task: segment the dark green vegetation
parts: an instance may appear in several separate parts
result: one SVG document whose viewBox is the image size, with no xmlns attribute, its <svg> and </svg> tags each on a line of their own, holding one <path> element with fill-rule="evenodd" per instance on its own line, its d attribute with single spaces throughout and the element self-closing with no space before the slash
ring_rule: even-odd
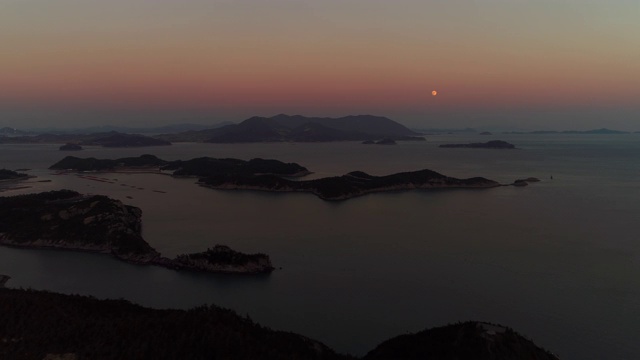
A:
<svg viewBox="0 0 640 360">
<path fill-rule="evenodd" d="M 451 188 L 487 188 L 501 186 L 497 182 L 480 177 L 465 179 L 460 179 L 449 177 L 427 169 L 418 171 L 400 173 L 384 176 L 374 176 L 358 171 L 341 176 L 302 181 L 295 181 L 267 175 L 256 176 L 228 175 L 210 176 L 199 180 L 203 185 L 218 189 L 243 189 L 282 192 L 310 192 L 326 200 L 343 200 L 375 192 L 408 190 L 416 189 Z"/>
<path fill-rule="evenodd" d="M 138 157 L 122 158 L 113 160 L 109 159 L 81 158 L 69 156 L 50 167 L 50 169 L 59 170 L 92 171 L 113 171 L 122 169 L 143 168 L 154 168 L 158 170 L 173 171 L 173 176 L 196 176 L 200 177 L 224 174 L 253 175 L 258 174 L 270 174 L 289 177 L 308 175 L 309 171 L 305 168 L 295 163 L 284 163 L 278 160 L 262 159 L 257 158 L 247 161 L 236 159 L 220 159 L 204 157 L 188 160 L 166 161 L 151 155 L 143 155 Z"/>
<path fill-rule="evenodd" d="M 6 169 L 0 169 L 0 180 L 16 180 L 25 179 L 29 177 L 27 174 L 21 173 Z"/>
<path fill-rule="evenodd" d="M 273 269 L 269 257 L 264 254 L 249 255 L 234 251 L 227 247 L 219 245 L 202 253 L 182 255 L 173 260 L 163 257 L 141 237 L 141 210 L 104 196 L 96 195 L 82 195 L 72 190 L 61 190 L 41 193 L 0 198 L 0 244 L 4 245 L 29 248 L 50 248 L 107 253 L 111 254 L 122 260 L 139 264 L 152 264 L 169 268 L 228 273 L 270 273 Z"/>
<path fill-rule="evenodd" d="M 453 325 L 425 330 L 414 334 L 399 336 L 384 342 L 366 355 L 363 360 L 407 360 L 411 359 L 466 360 L 558 360 L 558 358 L 549 352 L 537 346 L 531 341 L 525 338 L 509 328 L 486 323 L 472 322 L 466 322 Z"/>
<path fill-rule="evenodd" d="M 101 195 L 84 196 L 74 191 L 61 190 L 49 192 L 9 197 L 0 197 L 0 244 L 24 247 L 45 247 L 94 251 L 110 253 L 124 260 L 136 262 L 145 261 L 158 255 L 141 236 L 141 209 L 125 205 L 118 201 Z"/>
<path fill-rule="evenodd" d="M 346 359 L 320 343 L 297 334 L 271 330 L 239 316 L 232 311 L 213 306 L 203 306 L 188 310 L 159 310 L 144 308 L 122 300 L 98 300 L 86 297 L 64 295 L 38 291 L 0 289 L 0 359 L 42 360 L 48 354 L 75 354 L 78 359 L 239 359 Z"/>
<path fill-rule="evenodd" d="M 307 117 L 298 115 L 292 116 L 281 114 L 269 118 L 263 117 L 253 117 L 238 124 L 224 126 L 220 128 L 174 134 L 158 135 L 157 138 L 173 142 L 201 142 L 224 143 L 253 142 L 278 142 L 282 141 L 303 142 L 318 142 L 355 140 L 360 141 L 375 138 L 387 137 L 400 139 L 417 134 L 400 124 L 387 118 L 368 115 L 350 116 L 339 118 L 329 118 Z"/>
<path fill-rule="evenodd" d="M 232 311 L 214 306 L 203 306 L 188 310 L 159 310 L 145 308 L 123 300 L 98 300 L 88 297 L 27 290 L 0 289 L 0 359 L 42 359 L 49 354 L 73 354 L 79 359 L 294 359 L 355 359 L 337 353 L 321 343 L 298 334 L 272 330 L 241 317 Z M 537 346 L 512 330 L 501 326 L 474 322 L 468 322 L 423 331 L 412 335 L 402 335 L 381 344 L 363 358 L 367 360 L 384 359 L 490 360 L 558 360 L 555 356 Z"/>
<path fill-rule="evenodd" d="M 217 245 L 204 252 L 192 254 L 187 254 L 179 255 L 173 260 L 173 264 L 192 269 L 222 272 L 261 273 L 270 272 L 274 270 L 269 258 L 266 254 L 259 253 L 257 254 L 246 254 L 235 251 L 224 245 Z"/>
<path fill-rule="evenodd" d="M 504 141 L 498 140 L 494 140 L 489 142 L 481 143 L 457 144 L 444 144 L 439 146 L 442 148 L 478 148 L 499 149 L 514 149 L 515 147 L 514 145 Z"/>
<path fill-rule="evenodd" d="M 109 147 L 133 147 L 156 146 L 161 146 L 170 145 L 170 142 L 137 134 L 127 134 L 116 132 L 107 132 L 105 133 L 83 134 L 43 134 L 31 136 L 0 137 L 0 143 L 22 143 L 26 144 L 55 143 L 72 143 L 80 145 L 85 145 Z"/>
</svg>

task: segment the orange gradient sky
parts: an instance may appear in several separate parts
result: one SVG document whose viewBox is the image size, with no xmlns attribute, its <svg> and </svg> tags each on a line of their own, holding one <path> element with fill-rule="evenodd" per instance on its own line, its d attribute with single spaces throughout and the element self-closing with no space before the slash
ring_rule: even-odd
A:
<svg viewBox="0 0 640 360">
<path fill-rule="evenodd" d="M 193 120 L 206 123 L 280 113 L 333 116 L 361 113 L 383 114 L 408 125 L 422 127 L 497 125 L 530 128 L 589 128 L 595 125 L 640 131 L 640 1 L 460 0 L 321 0 L 183 0 L 5 0 L 0 3 L 0 126 L 74 126 L 80 124 L 162 124 Z"/>
</svg>

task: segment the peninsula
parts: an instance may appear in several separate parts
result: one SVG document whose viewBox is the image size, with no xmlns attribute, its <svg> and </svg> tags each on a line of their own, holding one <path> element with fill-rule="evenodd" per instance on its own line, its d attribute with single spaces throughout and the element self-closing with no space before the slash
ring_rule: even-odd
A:
<svg viewBox="0 0 640 360">
<path fill-rule="evenodd" d="M 0 245 L 28 248 L 45 248 L 75 250 L 110 254 L 121 260 L 136 264 L 158 265 L 174 269 L 180 269 L 230 273 L 270 273 L 273 269 L 269 257 L 263 254 L 245 255 L 223 246 L 217 246 L 202 253 L 182 255 L 173 260 L 163 257 L 141 237 L 141 209 L 126 205 L 119 201 L 100 195 L 85 195 L 69 190 L 55 191 L 9 197 L 0 197 Z"/>
<path fill-rule="evenodd" d="M 29 175 L 22 173 L 18 173 L 18 172 L 6 169 L 0 169 L 0 181 L 9 180 L 21 180 L 29 178 Z"/>
<path fill-rule="evenodd" d="M 438 147 L 445 148 L 477 148 L 498 149 L 514 149 L 515 147 L 514 145 L 509 143 L 505 141 L 497 140 L 487 141 L 489 142 L 479 143 L 457 144 L 443 144 Z"/>
<path fill-rule="evenodd" d="M 393 191 L 401 191 L 419 189 L 468 188 L 481 189 L 502 186 L 495 181 L 480 177 L 461 179 L 446 176 L 427 169 L 418 171 L 398 173 L 385 176 L 375 176 L 359 171 L 351 172 L 343 176 L 299 181 L 290 180 L 271 175 L 222 175 L 205 177 L 199 180 L 201 185 L 215 189 L 234 190 L 256 190 L 276 192 L 310 192 L 325 200 L 344 200 L 371 193 Z"/>
</svg>

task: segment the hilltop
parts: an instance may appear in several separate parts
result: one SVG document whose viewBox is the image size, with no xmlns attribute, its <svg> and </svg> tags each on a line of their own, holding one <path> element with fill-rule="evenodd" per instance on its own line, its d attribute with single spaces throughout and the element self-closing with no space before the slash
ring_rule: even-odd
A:
<svg viewBox="0 0 640 360">
<path fill-rule="evenodd" d="M 184 132 L 176 134 L 165 134 L 156 136 L 156 138 L 173 142 L 200 142 L 223 143 L 262 142 L 279 142 L 283 141 L 302 142 L 357 141 L 386 138 L 393 138 L 401 140 L 406 137 L 421 135 L 392 120 L 385 117 L 366 115 L 349 116 L 338 118 L 307 117 L 300 115 L 289 115 L 281 114 L 271 117 L 252 117 L 238 124 L 229 125 L 214 129 Z"/>
</svg>

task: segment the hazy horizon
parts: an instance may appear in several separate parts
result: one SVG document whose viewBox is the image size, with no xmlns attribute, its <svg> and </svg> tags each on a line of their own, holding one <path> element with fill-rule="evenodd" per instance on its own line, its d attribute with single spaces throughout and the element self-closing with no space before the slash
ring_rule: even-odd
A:
<svg viewBox="0 0 640 360">
<path fill-rule="evenodd" d="M 636 1 L 540 1 L 466 0 L 450 1 L 288 0 L 148 1 L 46 0 L 8 1 L 0 3 L 0 38 L 7 51 L 0 58 L 0 128 L 79 127 L 110 125 L 142 127 L 181 123 L 211 124 L 223 121 L 239 122 L 252 116 L 270 116 L 280 113 L 327 117 L 366 114 L 385 116 L 413 128 L 500 127 L 510 129 L 551 130 L 609 128 L 630 131 L 640 131 L 640 48 L 636 45 L 640 28 L 640 4 Z"/>
</svg>

